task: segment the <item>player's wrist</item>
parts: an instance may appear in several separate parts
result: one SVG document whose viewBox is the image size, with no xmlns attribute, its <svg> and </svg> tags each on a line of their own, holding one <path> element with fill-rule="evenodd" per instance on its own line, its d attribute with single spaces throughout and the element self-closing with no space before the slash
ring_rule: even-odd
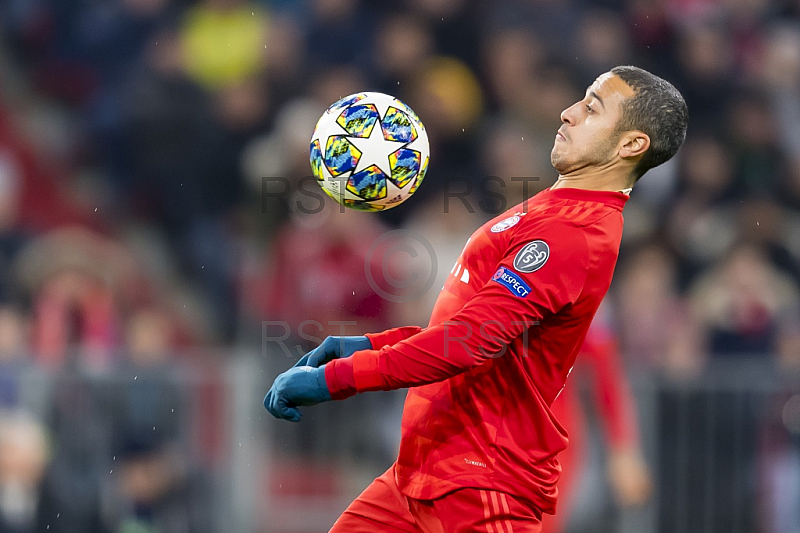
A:
<svg viewBox="0 0 800 533">
<path fill-rule="evenodd" d="M 347 340 L 346 355 L 340 355 L 340 357 L 348 357 L 357 351 L 373 349 L 373 345 L 371 341 L 367 335 L 362 336 L 348 337 Z"/>
<path fill-rule="evenodd" d="M 321 368 L 324 372 L 325 381 L 329 392 L 333 400 L 342 400 L 357 394 L 357 391 L 352 358 L 347 358 L 333 360 Z"/>
<path fill-rule="evenodd" d="M 333 398 L 330 392 L 330 388 L 327 383 L 326 374 L 326 370 L 324 366 L 315 369 L 314 371 L 316 380 L 319 397 L 322 401 L 331 401 Z"/>
<path fill-rule="evenodd" d="M 416 326 L 404 326 L 402 327 L 392 328 L 382 332 L 365 334 L 371 344 L 371 349 L 378 350 L 386 346 L 391 346 L 420 332 L 423 328 Z"/>
<path fill-rule="evenodd" d="M 371 349 L 380 349 L 380 347 L 384 346 L 389 337 L 389 333 L 393 330 L 386 330 L 386 331 L 375 333 L 368 333 L 364 336 L 369 340 Z"/>
</svg>

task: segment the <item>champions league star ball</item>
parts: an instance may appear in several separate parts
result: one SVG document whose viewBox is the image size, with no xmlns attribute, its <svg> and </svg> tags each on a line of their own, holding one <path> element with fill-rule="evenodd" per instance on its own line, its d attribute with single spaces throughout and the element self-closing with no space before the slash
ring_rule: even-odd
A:
<svg viewBox="0 0 800 533">
<path fill-rule="evenodd" d="M 375 92 L 364 92 L 348 96 L 331 105 L 317 123 L 310 145 L 310 160 L 313 173 L 323 190 L 335 200 L 346 207 L 367 211 L 381 211 L 398 205 L 414 194 L 425 176 L 429 159 L 429 144 L 426 130 L 417 115 L 405 104 L 392 96 Z"/>
</svg>

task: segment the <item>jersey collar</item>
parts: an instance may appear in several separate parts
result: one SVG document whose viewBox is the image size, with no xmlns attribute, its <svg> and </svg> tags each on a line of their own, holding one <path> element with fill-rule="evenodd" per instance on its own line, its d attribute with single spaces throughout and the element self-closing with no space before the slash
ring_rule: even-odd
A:
<svg viewBox="0 0 800 533">
<path fill-rule="evenodd" d="M 539 193 L 545 198 L 595 202 L 600 202 L 620 210 L 623 210 L 625 204 L 630 197 L 626 194 L 615 191 L 603 191 L 564 187 L 553 189 L 546 189 Z"/>
</svg>

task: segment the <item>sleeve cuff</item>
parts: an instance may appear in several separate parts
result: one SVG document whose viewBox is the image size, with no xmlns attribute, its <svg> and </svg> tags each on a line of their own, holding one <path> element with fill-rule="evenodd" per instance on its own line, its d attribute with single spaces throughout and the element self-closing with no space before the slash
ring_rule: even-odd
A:
<svg viewBox="0 0 800 533">
<path fill-rule="evenodd" d="M 352 396 L 357 393 L 356 385 L 353 368 L 353 357 L 334 359 L 325 365 L 325 378 L 332 400 L 342 400 Z"/>
<path fill-rule="evenodd" d="M 402 327 L 394 328 L 378 333 L 369 333 L 365 335 L 371 343 L 374 350 L 379 350 L 385 346 L 391 346 L 416 334 L 422 331 L 424 329 L 417 326 L 406 326 Z"/>
<path fill-rule="evenodd" d="M 380 350 L 361 350 L 350 357 L 333 360 L 325 365 L 325 379 L 332 399 L 337 400 L 344 399 L 361 392 L 388 390 L 385 384 L 379 368 Z"/>
</svg>

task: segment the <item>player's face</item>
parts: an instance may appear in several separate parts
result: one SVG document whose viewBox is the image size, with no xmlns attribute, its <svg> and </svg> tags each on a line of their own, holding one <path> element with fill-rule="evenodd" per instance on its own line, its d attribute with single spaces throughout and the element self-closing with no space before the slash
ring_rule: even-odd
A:
<svg viewBox="0 0 800 533">
<path fill-rule="evenodd" d="M 585 97 L 562 112 L 561 117 L 562 125 L 557 134 L 551 154 L 551 163 L 561 176 L 588 167 L 603 167 L 611 164 L 618 157 L 620 134 L 615 128 L 622 112 L 621 104 L 624 100 L 633 96 L 633 90 L 619 77 L 609 72 L 602 75 L 587 89 Z"/>
</svg>

